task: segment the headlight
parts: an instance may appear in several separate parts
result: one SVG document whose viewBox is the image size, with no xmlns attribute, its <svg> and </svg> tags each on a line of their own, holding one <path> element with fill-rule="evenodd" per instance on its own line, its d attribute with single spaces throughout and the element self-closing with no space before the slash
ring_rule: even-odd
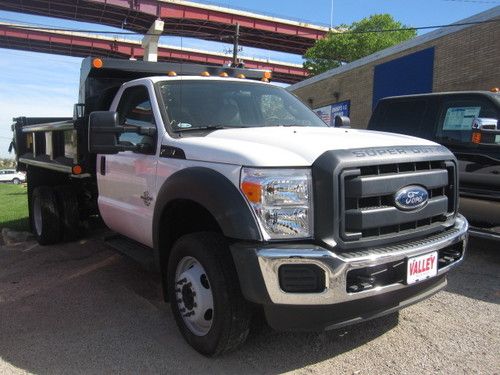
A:
<svg viewBox="0 0 500 375">
<path fill-rule="evenodd" d="M 312 237 L 313 230 L 312 193 L 311 171 L 306 169 L 263 169 L 243 168 L 240 183 L 241 190 L 257 216 L 261 228 L 266 239 L 276 239 L 307 238 Z"/>
</svg>

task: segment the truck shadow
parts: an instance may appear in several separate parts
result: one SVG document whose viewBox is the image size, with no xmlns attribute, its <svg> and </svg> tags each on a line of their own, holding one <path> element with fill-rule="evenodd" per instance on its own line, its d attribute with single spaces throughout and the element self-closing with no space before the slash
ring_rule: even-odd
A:
<svg viewBox="0 0 500 375">
<path fill-rule="evenodd" d="M 396 314 L 343 329 L 324 333 L 280 333 L 264 328 L 250 336 L 245 346 L 238 351 L 219 358 L 209 359 L 197 353 L 186 344 L 178 331 L 168 305 L 163 302 L 158 280 L 131 261 L 109 250 L 96 240 L 49 247 L 37 247 L 25 252 L 20 251 L 0 253 L 0 358 L 9 365 L 22 371 L 45 374 L 67 373 L 219 373 L 279 373 L 293 370 L 334 357 L 373 340 L 395 327 L 399 321 Z"/>
<path fill-rule="evenodd" d="M 17 219 L 3 222 L 2 221 L 0 228 L 7 228 L 19 231 L 29 231 L 29 219 L 28 217 L 25 217 Z"/>
<path fill-rule="evenodd" d="M 449 282 L 446 291 L 464 296 L 466 297 L 492 303 L 500 304 L 500 245 L 498 242 L 485 240 L 476 238 L 470 238 L 469 246 L 463 263 L 448 276 Z"/>
</svg>

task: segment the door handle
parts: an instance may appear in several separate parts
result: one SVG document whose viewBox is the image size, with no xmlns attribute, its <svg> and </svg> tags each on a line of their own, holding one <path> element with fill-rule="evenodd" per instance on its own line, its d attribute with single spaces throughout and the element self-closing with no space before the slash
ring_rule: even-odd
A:
<svg viewBox="0 0 500 375">
<path fill-rule="evenodd" d="M 105 156 L 101 156 L 100 165 L 100 173 L 101 175 L 105 175 L 106 173 L 106 160 Z"/>
</svg>

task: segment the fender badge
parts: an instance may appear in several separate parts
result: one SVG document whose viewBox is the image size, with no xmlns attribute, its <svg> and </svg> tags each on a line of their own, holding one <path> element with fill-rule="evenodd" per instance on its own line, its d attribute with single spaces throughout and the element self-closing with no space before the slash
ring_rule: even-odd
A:
<svg viewBox="0 0 500 375">
<path fill-rule="evenodd" d="M 148 191 L 145 191 L 140 197 L 143 201 L 145 205 L 149 207 L 153 199 L 153 198 Z"/>
</svg>

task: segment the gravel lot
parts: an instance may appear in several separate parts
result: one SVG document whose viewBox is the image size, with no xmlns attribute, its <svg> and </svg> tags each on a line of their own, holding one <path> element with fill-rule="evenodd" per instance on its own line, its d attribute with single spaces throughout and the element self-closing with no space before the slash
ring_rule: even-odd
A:
<svg viewBox="0 0 500 375">
<path fill-rule="evenodd" d="M 500 374 L 500 245 L 473 240 L 466 261 L 450 275 L 448 288 L 430 299 L 387 317 L 344 329 L 325 333 L 303 334 L 277 333 L 267 329 L 254 333 L 240 351 L 215 359 L 208 359 L 193 351 L 184 341 L 177 330 L 168 305 L 161 301 L 158 280 L 136 264 L 112 251 L 98 237 L 76 243 L 42 248 L 32 242 L 16 246 L 0 247 L 0 373 L 74 374 L 128 373 L 134 374 L 159 373 L 295 373 L 368 374 Z"/>
</svg>

